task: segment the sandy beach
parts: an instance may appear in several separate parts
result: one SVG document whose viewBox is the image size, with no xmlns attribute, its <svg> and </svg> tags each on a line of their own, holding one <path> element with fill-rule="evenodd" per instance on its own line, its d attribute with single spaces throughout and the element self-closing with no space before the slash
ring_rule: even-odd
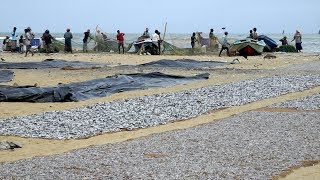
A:
<svg viewBox="0 0 320 180">
<path fill-rule="evenodd" d="M 123 92 L 104 97 L 75 102 L 43 103 L 9 102 L 0 102 L 0 121 L 7 121 L 11 118 L 28 116 L 47 112 L 67 110 L 95 105 L 101 103 L 120 101 L 137 98 L 141 98 L 169 93 L 177 93 L 196 89 L 227 85 L 247 81 L 286 75 L 302 75 L 307 74 L 316 75 L 320 74 L 319 66 L 320 62 L 320 56 L 316 53 L 275 53 L 276 59 L 264 59 L 265 54 L 258 56 L 250 56 L 247 60 L 242 57 L 232 57 L 211 55 L 181 56 L 162 55 L 156 56 L 125 54 L 124 55 L 100 53 L 84 53 L 66 54 L 60 53 L 47 55 L 38 53 L 33 56 L 24 57 L 21 53 L 1 53 L 0 57 L 6 62 L 38 62 L 48 59 L 61 59 L 69 61 L 78 61 L 100 63 L 99 68 L 71 70 L 63 70 L 59 68 L 49 69 L 13 69 L 14 77 L 12 81 L 0 85 L 12 85 L 17 84 L 21 86 L 37 84 L 37 87 L 55 86 L 60 83 L 64 84 L 89 80 L 120 74 L 148 72 L 161 72 L 167 74 L 190 76 L 206 72 L 210 73 L 210 79 L 203 80 L 162 88 L 156 88 Z M 309 113 L 320 114 L 320 108 L 313 110 L 299 110 L 292 108 L 273 108 L 269 106 L 314 95 L 320 93 L 319 85 L 315 85 L 309 88 L 293 90 L 274 96 L 263 98 L 239 105 L 217 109 L 212 109 L 208 112 L 170 123 L 144 128 L 126 131 L 103 133 L 86 138 L 74 139 L 62 139 L 64 140 L 42 138 L 22 137 L 15 135 L 0 135 L 0 141 L 12 141 L 22 144 L 22 148 L 11 150 L 0 150 L 0 165 L 3 169 L 0 173 L 0 178 L 19 177 L 33 177 L 25 172 L 9 174 L 5 168 L 24 166 L 26 162 L 32 163 L 34 158 L 60 158 L 71 155 L 81 156 L 81 152 L 103 146 L 109 152 L 123 146 L 134 147 L 138 153 L 136 144 L 156 141 L 160 143 L 155 143 L 155 147 L 150 149 L 146 148 L 147 156 L 152 159 L 162 159 L 151 163 L 158 164 L 168 161 L 167 156 L 155 151 L 160 144 L 162 136 L 169 139 L 180 133 L 185 134 L 197 132 L 196 128 L 208 131 L 217 123 L 232 121 L 238 117 L 242 120 L 246 120 L 246 113 L 280 113 L 279 118 L 275 116 L 274 122 L 283 117 L 284 121 L 291 122 L 284 117 L 291 115 L 295 117 L 304 116 L 298 113 L 302 113 L 316 123 L 313 137 L 320 137 L 316 131 L 319 126 L 319 121 L 315 119 Z M 270 170 L 266 168 L 268 179 L 276 178 L 283 179 L 315 179 L 320 178 L 320 169 L 319 162 L 320 158 L 319 149 L 315 149 L 310 156 L 307 148 L 305 154 L 298 163 L 295 161 L 287 167 L 283 167 Z M 137 65 L 164 59 L 174 60 L 181 59 L 191 59 L 199 61 L 211 61 L 232 62 L 235 58 L 239 59 L 240 63 L 197 69 L 167 68 L 116 68 L 120 65 Z M 161 177 L 173 178 L 175 176 L 164 176 L 156 170 L 150 168 L 151 177 L 138 176 L 129 178 L 161 179 Z M 126 166 L 134 166 L 136 160 L 132 159 L 131 162 L 115 163 L 121 169 L 126 169 Z M 117 172 L 110 172 L 110 177 L 114 175 L 125 178 L 125 173 Z M 87 177 L 93 178 L 94 172 L 87 176 L 83 170 L 84 176 L 67 176 L 71 178 Z M 202 140 L 204 135 L 194 140 L 199 141 L 202 147 L 207 145 Z M 215 177 L 210 175 L 200 175 L 188 179 Z M 316 139 L 311 138 L 309 142 L 314 143 L 311 147 L 317 148 Z M 229 174 L 219 173 L 220 178 L 230 178 Z M 177 157 L 176 162 L 169 163 L 183 164 L 186 160 L 181 160 Z M 119 157 L 125 158 L 129 152 L 120 152 Z M 246 178 L 252 177 L 239 174 L 232 177 Z M 178 149 L 179 144 L 172 140 L 172 146 Z M 210 152 L 205 152 L 200 156 L 207 156 L 211 158 Z M 189 169 L 194 173 L 199 172 L 187 167 L 186 173 Z M 193 156 L 192 151 L 183 155 Z M 218 139 L 223 137 L 217 135 L 211 135 Z M 183 143 L 183 147 L 193 143 Z M 229 168 L 233 168 L 233 164 L 228 164 Z M 130 175 L 137 173 L 133 169 Z M 68 173 L 68 169 L 66 168 L 62 171 Z M 75 173 L 74 170 L 69 170 L 71 174 Z M 260 164 L 268 164 L 266 160 Z M 211 141 L 210 147 L 215 147 Z M 280 129 L 277 133 L 284 133 Z M 306 161 L 315 163 L 302 163 Z M 270 128 L 266 125 L 266 131 Z M 107 172 L 95 172 L 103 174 Z M 186 178 L 182 176 L 174 178 Z M 253 130 L 252 134 L 258 133 Z M 291 114 L 296 112 L 296 116 Z M 174 150 L 169 152 L 174 154 Z M 90 158 L 94 159 L 93 154 Z"/>
</svg>

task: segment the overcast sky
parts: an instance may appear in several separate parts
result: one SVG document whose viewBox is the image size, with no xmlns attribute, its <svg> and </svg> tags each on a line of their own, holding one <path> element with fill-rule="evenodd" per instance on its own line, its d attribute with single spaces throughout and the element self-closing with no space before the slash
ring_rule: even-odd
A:
<svg viewBox="0 0 320 180">
<path fill-rule="evenodd" d="M 195 31 L 200 31 L 207 32 L 211 28 L 215 29 L 215 32 L 221 33 L 221 27 L 227 27 L 227 30 L 232 33 L 246 33 L 255 26 L 260 33 L 281 33 L 283 29 L 286 32 L 293 32 L 298 28 L 304 33 L 317 33 L 320 29 L 320 0 L 306 0 L 302 1 L 294 0 L 227 0 L 197 0 L 193 1 L 185 0 L 112 0 L 59 0 L 49 1 L 37 0 L 17 1 L 1 0 L 1 8 L 2 16 L 0 19 L 0 32 L 10 32 L 15 25 L 20 33 L 29 26 L 36 32 L 44 32 L 47 28 L 52 32 L 65 32 L 66 27 L 70 27 L 72 32 L 83 32 L 89 29 L 94 30 L 98 24 L 105 32 L 115 32 L 119 28 L 122 32 L 133 33 L 142 33 L 147 26 L 152 31 L 157 28 L 163 33 L 165 21 L 168 23 L 168 33 L 189 33 Z"/>
</svg>

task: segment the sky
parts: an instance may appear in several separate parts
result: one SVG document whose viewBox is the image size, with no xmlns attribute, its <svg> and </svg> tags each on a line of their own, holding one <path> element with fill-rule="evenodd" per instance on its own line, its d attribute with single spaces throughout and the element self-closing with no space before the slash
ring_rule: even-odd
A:
<svg viewBox="0 0 320 180">
<path fill-rule="evenodd" d="M 93 32 L 98 24 L 105 32 L 114 33 L 118 30 L 128 33 L 142 33 L 147 26 L 152 32 L 156 29 L 163 33 L 166 21 L 167 23 L 167 33 L 188 33 L 197 31 L 208 32 L 212 27 L 217 34 L 222 32 L 222 27 L 226 27 L 226 30 L 230 33 L 246 33 L 255 26 L 259 33 L 271 33 L 294 32 L 297 28 L 303 33 L 317 33 L 320 29 L 320 0 L 263 0 L 198 0 L 194 1 L 184 0 L 120 0 L 56 0 L 52 1 L 34 0 L 29 0 L 25 3 L 17 3 L 14 5 L 11 0 L 0 0 L 2 16 L 0 19 L 0 32 L 11 32 L 14 26 L 18 28 L 18 32 L 22 32 L 26 27 L 30 26 L 34 32 L 43 32 L 48 29 L 52 32 L 65 32 L 66 28 L 71 28 L 71 32 L 83 32 L 90 28 Z"/>
</svg>

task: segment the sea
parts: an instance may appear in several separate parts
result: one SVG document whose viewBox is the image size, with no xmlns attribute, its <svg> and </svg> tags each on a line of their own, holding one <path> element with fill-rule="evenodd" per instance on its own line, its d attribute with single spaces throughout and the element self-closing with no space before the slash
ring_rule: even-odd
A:
<svg viewBox="0 0 320 180">
<path fill-rule="evenodd" d="M 303 52 L 316 53 L 320 53 L 320 34 L 302 34 L 302 42 Z M 164 39 L 168 42 L 180 48 L 191 48 L 190 41 L 191 34 L 183 33 L 166 33 Z M 285 34 L 280 33 L 278 34 L 263 34 L 269 37 L 276 41 L 280 46 L 282 42 L 278 41 L 285 36 L 287 37 L 289 44 L 294 45 L 294 42 L 290 42 L 293 38 L 294 34 L 287 33 Z M 72 41 L 74 49 L 78 50 L 82 50 L 82 41 L 84 34 L 82 33 L 73 33 L 74 37 Z M 245 38 L 249 35 L 248 34 L 238 33 L 233 33 L 235 34 L 229 33 L 228 38 L 229 44 L 237 40 Z M 136 40 L 141 34 L 131 33 L 125 33 L 125 44 L 129 44 Z M 53 37 L 54 37 L 58 40 L 63 42 L 63 33 L 51 33 Z M 5 36 L 10 36 L 11 33 L 7 32 L 0 32 L 0 40 L 2 41 Z M 115 40 L 116 34 L 112 33 L 107 33 L 108 38 Z M 40 38 L 42 35 L 42 33 L 35 33 L 35 38 Z M 95 42 L 92 40 L 89 45 L 89 48 L 93 48 Z M 220 39 L 222 38 L 222 34 L 215 34 Z M 208 38 L 208 35 L 204 34 L 201 35 L 205 38 Z M 18 36 L 22 35 L 22 33 L 17 33 Z"/>
</svg>

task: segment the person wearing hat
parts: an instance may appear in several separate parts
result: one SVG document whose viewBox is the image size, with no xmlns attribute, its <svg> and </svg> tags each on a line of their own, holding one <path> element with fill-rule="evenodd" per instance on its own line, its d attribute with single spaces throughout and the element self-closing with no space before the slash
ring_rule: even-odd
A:
<svg viewBox="0 0 320 180">
<path fill-rule="evenodd" d="M 296 32 L 294 36 L 292 41 L 290 42 L 295 41 L 296 50 L 297 52 L 301 52 L 302 48 L 302 36 L 300 32 L 298 31 L 300 30 L 296 30 Z"/>
<path fill-rule="evenodd" d="M 92 38 L 90 33 L 90 29 L 88 29 L 85 33 L 84 31 L 83 45 L 83 52 L 88 52 L 87 45 L 89 42 L 89 37 L 91 41 Z"/>
<path fill-rule="evenodd" d="M 70 28 L 67 28 L 65 34 L 64 33 L 65 43 L 65 47 L 64 51 L 65 53 L 67 52 L 71 52 L 72 54 L 72 43 L 71 41 L 73 37 L 72 33 L 70 32 Z"/>
</svg>

